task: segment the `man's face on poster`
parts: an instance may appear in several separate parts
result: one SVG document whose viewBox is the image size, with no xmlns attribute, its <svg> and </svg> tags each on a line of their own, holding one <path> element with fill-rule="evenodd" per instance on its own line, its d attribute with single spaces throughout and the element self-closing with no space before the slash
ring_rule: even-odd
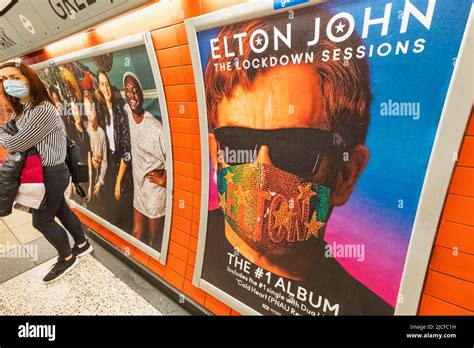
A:
<svg viewBox="0 0 474 348">
<path fill-rule="evenodd" d="M 259 129 L 276 129 L 305 127 L 328 130 L 328 121 L 325 115 L 319 77 L 310 65 L 300 65 L 296 66 L 277 67 L 257 76 L 249 90 L 245 90 L 238 85 L 229 99 L 224 98 L 218 106 L 217 114 L 219 127 L 232 126 Z M 350 151 L 350 155 L 344 166 L 337 175 L 337 179 L 331 193 L 331 206 L 341 206 L 347 202 L 354 188 L 358 178 L 368 161 L 369 154 L 366 146 L 360 144 Z M 328 153 L 324 158 L 318 171 L 308 180 L 317 183 L 325 182 L 330 171 L 333 160 Z M 269 148 L 261 145 L 255 161 L 262 163 L 273 165 Z M 211 145 L 218 149 L 216 140 L 211 133 L 210 138 Z M 211 146 L 211 155 L 218 154 Z M 226 167 L 225 162 L 221 166 Z"/>
<path fill-rule="evenodd" d="M 312 66 L 306 65 L 276 67 L 259 74 L 254 79 L 250 88 L 245 90 L 240 86 L 235 87 L 230 98 L 224 98 L 217 106 L 217 121 L 218 127 L 239 127 L 264 130 L 272 130 L 294 128 L 312 128 L 329 131 L 328 120 L 324 108 L 324 101 L 320 86 L 320 79 Z M 368 149 L 363 145 L 358 145 L 351 149 L 347 149 L 348 155 L 337 172 L 331 171 L 334 161 L 334 154 L 325 153 L 318 170 L 310 176 L 303 179 L 316 184 L 326 184 L 331 181 L 329 207 L 340 206 L 346 203 L 355 187 L 358 179 L 368 161 L 369 155 Z M 220 146 L 214 134 L 209 133 L 209 142 L 211 157 L 214 167 L 227 168 L 228 164 L 217 158 Z M 258 148 L 256 162 L 271 166 L 276 166 L 272 161 L 272 153 L 270 147 L 263 145 Z M 293 250 L 302 256 L 314 253 L 314 243 L 307 243 L 307 248 L 303 247 L 304 242 Z M 284 257 L 287 249 L 282 248 L 278 253 Z M 275 250 L 280 247 L 276 244 L 274 248 L 264 247 L 268 250 Z M 233 245 L 241 250 L 242 245 Z M 308 259 L 309 262 L 315 255 L 311 255 Z M 322 237 L 318 242 L 322 246 Z M 244 209 L 254 209 L 254 207 L 247 207 Z M 316 154 L 319 149 L 315 148 Z"/>
<path fill-rule="evenodd" d="M 135 114 L 140 115 L 143 113 L 143 93 L 139 83 L 136 79 L 131 76 L 127 76 L 125 79 L 124 84 L 125 93 L 127 101 L 131 109 Z"/>
</svg>

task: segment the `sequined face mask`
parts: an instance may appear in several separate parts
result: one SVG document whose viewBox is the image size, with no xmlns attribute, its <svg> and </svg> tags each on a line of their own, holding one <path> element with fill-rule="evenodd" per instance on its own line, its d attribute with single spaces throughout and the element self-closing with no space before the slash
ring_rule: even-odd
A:
<svg viewBox="0 0 474 348">
<path fill-rule="evenodd" d="M 224 214 L 225 219 L 235 232 L 241 238 L 251 247 L 262 255 L 271 256 L 294 255 L 303 249 L 320 243 L 323 238 L 326 223 L 330 214 L 329 198 L 331 190 L 325 186 L 309 182 L 293 174 L 284 171 L 276 167 L 260 163 L 249 163 L 217 169 L 217 183 L 219 195 L 219 204 Z"/>
</svg>

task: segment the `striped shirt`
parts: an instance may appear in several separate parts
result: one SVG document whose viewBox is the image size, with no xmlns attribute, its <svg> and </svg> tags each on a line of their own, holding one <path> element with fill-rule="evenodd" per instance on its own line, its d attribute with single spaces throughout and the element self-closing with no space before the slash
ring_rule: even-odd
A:
<svg viewBox="0 0 474 348">
<path fill-rule="evenodd" d="M 2 145 L 11 152 L 24 152 L 35 146 L 40 156 L 43 166 L 53 166 L 61 164 L 65 161 L 67 149 L 66 140 L 66 132 L 60 114 L 57 110 L 50 102 L 45 101 L 34 107 L 31 102 L 25 104 L 22 114 L 18 121 L 18 116 L 14 116 L 19 132 L 13 136 L 0 130 L 0 145 Z"/>
</svg>

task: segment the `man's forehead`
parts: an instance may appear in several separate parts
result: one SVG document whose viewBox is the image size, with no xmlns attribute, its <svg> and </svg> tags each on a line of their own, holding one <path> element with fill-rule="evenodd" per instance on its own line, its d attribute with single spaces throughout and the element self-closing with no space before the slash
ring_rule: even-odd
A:
<svg viewBox="0 0 474 348">
<path fill-rule="evenodd" d="M 125 79 L 125 85 L 131 85 L 139 87 L 139 83 L 138 82 L 135 78 L 131 76 L 127 76 Z"/>
<path fill-rule="evenodd" d="M 249 89 L 245 90 L 240 86 L 236 86 L 230 98 L 225 98 L 218 106 L 217 114 L 219 126 L 237 126 L 261 129 L 270 129 L 300 127 L 311 127 L 322 128 L 321 124 L 324 123 L 320 80 L 313 67 L 309 65 L 298 65 L 300 66 L 277 67 L 260 74 L 254 79 Z"/>
</svg>

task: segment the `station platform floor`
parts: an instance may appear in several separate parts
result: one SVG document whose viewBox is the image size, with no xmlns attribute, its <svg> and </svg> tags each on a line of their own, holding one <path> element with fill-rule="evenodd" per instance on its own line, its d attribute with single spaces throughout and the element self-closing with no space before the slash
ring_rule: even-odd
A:
<svg viewBox="0 0 474 348">
<path fill-rule="evenodd" d="M 31 224 L 31 214 L 15 211 L 12 215 L 0 219 L 0 315 L 189 315 L 187 311 L 176 303 L 127 265 L 91 239 L 94 251 L 82 259 L 76 268 L 59 280 L 46 284 L 41 280 L 56 261 L 57 252 Z"/>
</svg>

